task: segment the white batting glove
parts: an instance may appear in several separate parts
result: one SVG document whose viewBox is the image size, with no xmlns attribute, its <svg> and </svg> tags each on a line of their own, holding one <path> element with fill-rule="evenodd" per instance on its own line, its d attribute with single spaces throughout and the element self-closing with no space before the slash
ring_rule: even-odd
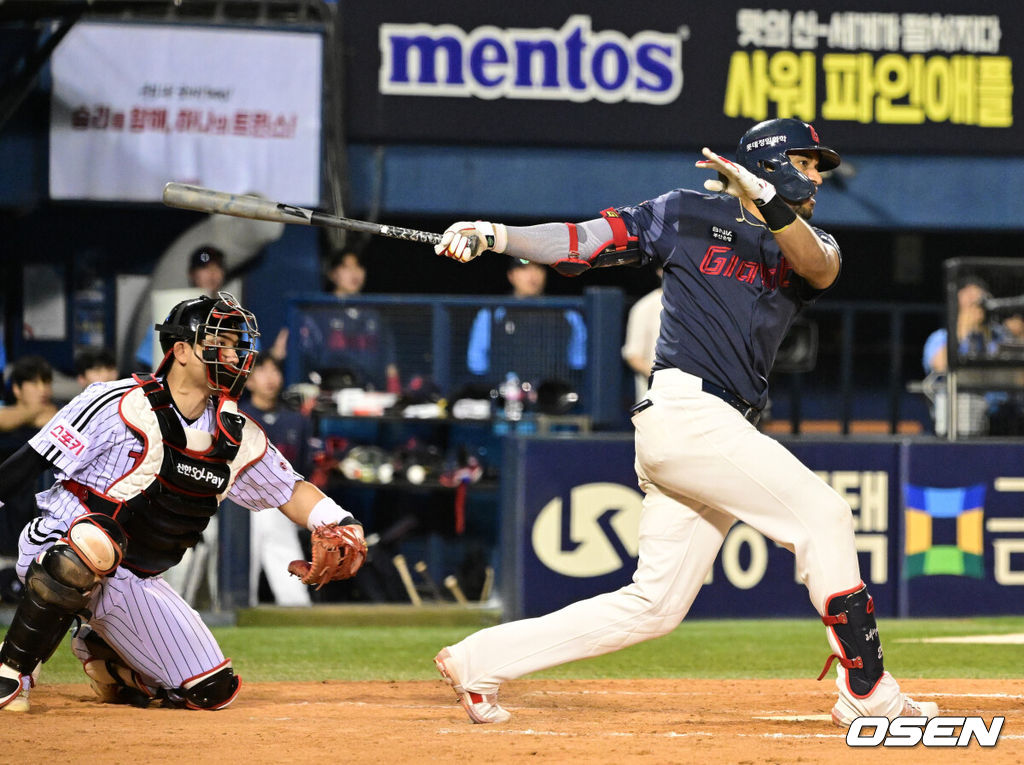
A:
<svg viewBox="0 0 1024 765">
<path fill-rule="evenodd" d="M 725 178 L 725 182 L 718 179 L 711 179 L 704 181 L 704 188 L 713 192 L 724 192 L 735 197 L 751 199 L 759 208 L 776 196 L 776 189 L 772 184 L 756 176 L 745 168 L 719 155 L 705 147 L 701 153 L 708 159 L 695 162 L 698 168 L 715 170 Z"/>
<path fill-rule="evenodd" d="M 436 255 L 448 257 L 463 263 L 469 262 L 488 249 L 503 254 L 507 246 L 507 233 L 505 225 L 482 221 L 469 222 L 463 221 L 454 223 L 446 229 L 439 244 L 434 247 Z"/>
</svg>

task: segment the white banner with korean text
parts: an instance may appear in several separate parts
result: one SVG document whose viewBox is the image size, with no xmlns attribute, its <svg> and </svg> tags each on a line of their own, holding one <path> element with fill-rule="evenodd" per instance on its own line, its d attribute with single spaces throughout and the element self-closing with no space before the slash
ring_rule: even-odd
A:
<svg viewBox="0 0 1024 765">
<path fill-rule="evenodd" d="M 177 181 L 239 193 L 254 192 L 294 205 L 317 206 L 320 200 L 322 38 L 320 34 L 150 25 L 82 23 L 74 27 L 53 53 L 50 141 L 50 198 L 158 202 L 165 182 Z"/>
</svg>

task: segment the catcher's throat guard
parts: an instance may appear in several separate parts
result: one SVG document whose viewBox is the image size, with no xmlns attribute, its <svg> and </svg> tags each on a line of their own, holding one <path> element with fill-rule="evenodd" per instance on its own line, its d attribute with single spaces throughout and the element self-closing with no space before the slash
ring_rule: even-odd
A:
<svg viewBox="0 0 1024 765">
<path fill-rule="evenodd" d="M 217 299 L 204 296 L 183 301 L 173 308 L 164 322 L 155 326 L 164 356 L 156 372 L 157 376 L 166 376 L 172 365 L 175 342 L 185 342 L 191 345 L 195 354 L 206 366 L 208 384 L 210 388 L 229 398 L 236 399 L 240 396 L 257 355 L 256 340 L 259 336 L 258 325 L 253 313 L 243 308 L 229 292 L 219 292 Z"/>
</svg>

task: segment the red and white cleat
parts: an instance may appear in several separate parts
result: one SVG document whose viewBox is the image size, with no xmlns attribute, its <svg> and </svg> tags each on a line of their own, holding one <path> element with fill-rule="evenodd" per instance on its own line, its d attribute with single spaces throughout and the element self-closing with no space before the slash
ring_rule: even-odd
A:
<svg viewBox="0 0 1024 765">
<path fill-rule="evenodd" d="M 498 704 L 498 693 L 484 694 L 471 691 L 463 687 L 458 674 L 454 667 L 454 660 L 448 648 L 443 648 L 434 659 L 435 665 L 446 683 L 453 688 L 461 705 L 464 709 L 473 723 L 481 724 L 506 722 L 512 716 L 509 712 Z"/>
</svg>

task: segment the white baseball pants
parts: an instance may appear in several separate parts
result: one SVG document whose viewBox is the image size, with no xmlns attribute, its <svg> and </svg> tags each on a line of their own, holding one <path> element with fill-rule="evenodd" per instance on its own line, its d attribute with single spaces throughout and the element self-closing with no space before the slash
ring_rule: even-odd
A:
<svg viewBox="0 0 1024 765">
<path fill-rule="evenodd" d="M 545 616 L 503 624 L 476 632 L 450 648 L 460 668 L 463 686 L 481 693 L 493 693 L 501 682 L 564 663 L 607 653 L 672 631 L 686 615 L 715 560 L 730 526 L 739 519 L 795 553 L 798 575 L 808 588 L 811 601 L 820 616 L 829 595 L 858 586 L 861 581 L 850 508 L 831 488 L 776 441 L 760 433 L 726 402 L 702 391 L 700 379 L 677 370 L 659 370 L 648 396 L 653 405 L 634 416 L 637 477 L 645 494 L 639 532 L 639 562 L 631 584 L 616 591 L 580 601 Z"/>
</svg>

